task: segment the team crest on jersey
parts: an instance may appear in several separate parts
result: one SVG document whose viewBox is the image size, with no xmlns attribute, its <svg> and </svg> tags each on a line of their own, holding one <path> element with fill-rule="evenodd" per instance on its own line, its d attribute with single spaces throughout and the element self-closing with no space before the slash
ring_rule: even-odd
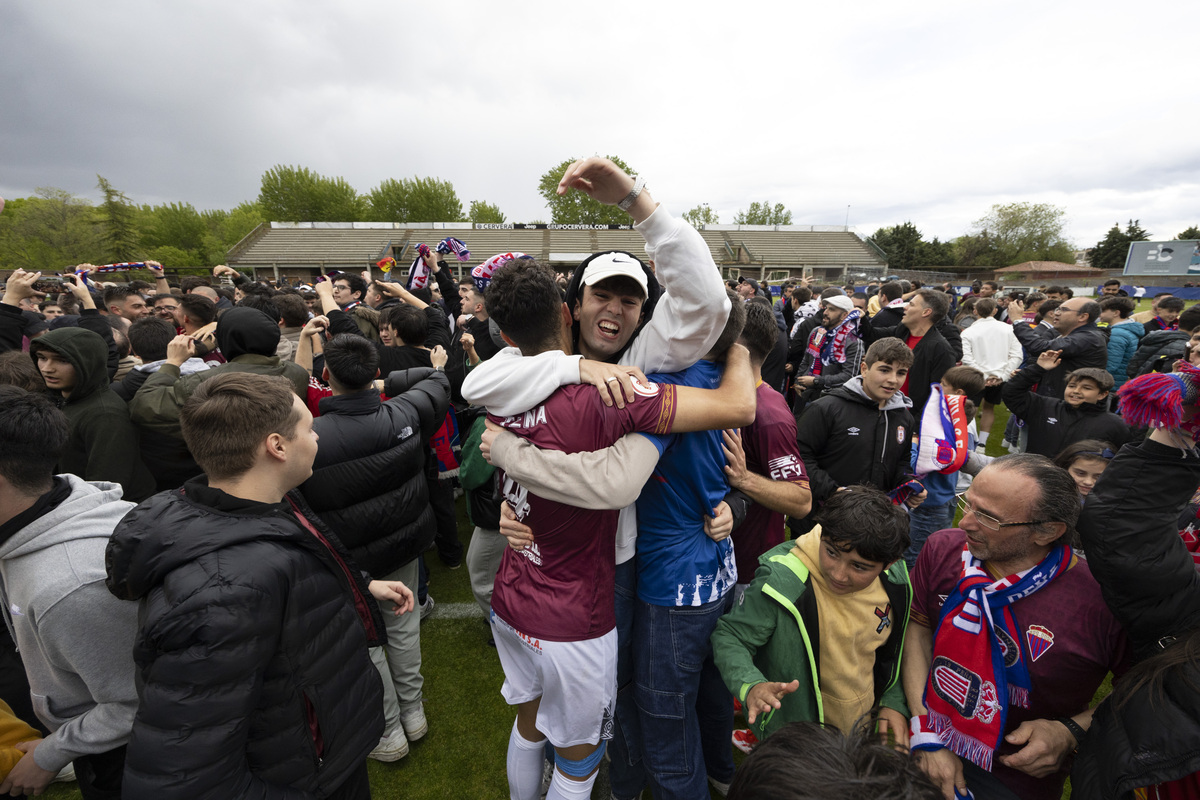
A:
<svg viewBox="0 0 1200 800">
<path fill-rule="evenodd" d="M 897 443 L 903 444 L 905 436 L 906 430 L 904 426 L 897 426 Z"/>
<path fill-rule="evenodd" d="M 983 680 L 974 672 L 944 656 L 938 656 L 933 660 L 932 677 L 932 685 L 936 694 L 956 709 L 965 719 L 977 718 L 987 725 L 1001 709 L 994 684 Z"/>
<path fill-rule="evenodd" d="M 653 383 L 645 384 L 640 381 L 636 376 L 630 375 L 632 386 L 636 394 L 646 397 L 653 397 L 659 394 L 660 390 L 660 385 Z"/>
<path fill-rule="evenodd" d="M 882 609 L 876 607 L 873 612 L 880 620 L 875 633 L 880 634 L 892 624 L 889 616 L 891 609 L 890 602 Z"/>
<path fill-rule="evenodd" d="M 1036 662 L 1054 643 L 1054 633 L 1044 626 L 1038 625 L 1030 625 L 1026 633 L 1027 642 L 1032 660 Z"/>
</svg>

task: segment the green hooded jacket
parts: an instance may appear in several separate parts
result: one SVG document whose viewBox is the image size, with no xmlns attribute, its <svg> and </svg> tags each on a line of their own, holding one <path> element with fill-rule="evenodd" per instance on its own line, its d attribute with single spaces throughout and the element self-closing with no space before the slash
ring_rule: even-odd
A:
<svg viewBox="0 0 1200 800">
<path fill-rule="evenodd" d="M 820 636 L 817 605 L 806 564 L 791 552 L 796 542 L 792 538 L 773 548 L 759 558 L 759 566 L 741 601 L 719 620 L 711 638 L 715 662 L 728 689 L 743 703 L 751 687 L 764 681 L 781 682 L 800 681 L 798 690 L 782 698 L 780 708 L 758 716 L 751 728 L 760 741 L 787 723 L 797 721 L 824 722 L 820 688 Z M 873 668 L 876 704 L 896 710 L 906 718 L 910 715 L 899 678 L 904 637 L 909 619 L 912 593 L 905 562 L 900 558 L 879 576 L 895 612 L 895 624 L 885 645 L 877 652 Z"/>
<path fill-rule="evenodd" d="M 70 327 L 50 331 L 30 343 L 30 354 L 36 365 L 38 352 L 52 351 L 74 366 L 76 383 L 65 398 L 60 391 L 50 391 L 69 421 L 70 435 L 57 467 L 57 472 L 73 474 L 87 481 L 106 481 L 121 484 L 125 501 L 140 502 L 154 493 L 156 483 L 141 459 L 138 430 L 131 421 L 126 403 L 109 389 L 108 346 L 101 336 L 90 330 Z"/>
</svg>

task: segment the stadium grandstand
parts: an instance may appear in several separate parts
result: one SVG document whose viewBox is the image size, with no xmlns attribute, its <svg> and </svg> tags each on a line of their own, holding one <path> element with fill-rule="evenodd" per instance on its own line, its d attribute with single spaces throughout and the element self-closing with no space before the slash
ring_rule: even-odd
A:
<svg viewBox="0 0 1200 800">
<path fill-rule="evenodd" d="M 521 251 L 563 271 L 571 270 L 590 253 L 608 250 L 625 250 L 644 257 L 644 240 L 631 226 L 584 226 L 533 224 L 475 225 L 471 223 L 357 223 L 275 222 L 261 224 L 228 252 L 227 264 L 261 279 L 309 283 L 324 271 L 360 272 L 370 268 L 378 276 L 376 262 L 391 255 L 403 275 L 417 255 L 416 246 L 423 242 L 431 246 L 451 235 L 465 242 L 472 256 L 464 264 L 448 258 L 455 271 L 464 273 L 496 253 Z M 878 278 L 887 270 L 886 257 L 873 243 L 844 226 L 710 225 L 700 230 L 725 278 L 748 277 L 776 282 L 803 275 L 830 281 Z"/>
</svg>

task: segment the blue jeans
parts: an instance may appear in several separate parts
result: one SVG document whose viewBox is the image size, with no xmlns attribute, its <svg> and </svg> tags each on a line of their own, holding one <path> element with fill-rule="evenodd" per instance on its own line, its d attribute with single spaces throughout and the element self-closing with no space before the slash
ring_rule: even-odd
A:
<svg viewBox="0 0 1200 800">
<path fill-rule="evenodd" d="M 615 707 L 614 732 L 608 748 L 610 763 L 609 781 L 613 797 L 622 800 L 640 797 L 647 781 L 642 760 L 641 738 L 637 709 L 633 695 L 633 658 L 631 642 L 636 596 L 636 559 L 632 558 L 616 567 L 615 582 L 615 612 L 617 635 L 617 698 Z"/>
<path fill-rule="evenodd" d="M 910 509 L 910 544 L 903 556 L 910 571 L 915 564 L 920 551 L 929 535 L 936 531 L 952 527 L 956 504 L 954 498 L 942 505 L 932 505 L 927 501 L 914 509 Z"/>
<path fill-rule="evenodd" d="M 708 795 L 706 777 L 722 782 L 731 782 L 734 773 L 731 746 L 733 712 L 732 699 L 714 663 L 710 637 L 725 607 L 724 598 L 701 606 L 665 607 L 638 601 L 634 617 L 633 640 L 638 643 L 634 653 L 634 697 L 639 712 L 645 768 L 656 800 L 691 800 Z"/>
</svg>

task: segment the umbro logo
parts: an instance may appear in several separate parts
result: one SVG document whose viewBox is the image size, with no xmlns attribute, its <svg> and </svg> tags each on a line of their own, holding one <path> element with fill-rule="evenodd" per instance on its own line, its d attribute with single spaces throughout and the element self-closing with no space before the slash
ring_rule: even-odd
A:
<svg viewBox="0 0 1200 800">
<path fill-rule="evenodd" d="M 1052 417 L 1048 417 L 1046 421 L 1047 423 L 1052 425 L 1057 423 L 1057 418 Z"/>
<path fill-rule="evenodd" d="M 858 436 L 860 432 L 860 429 L 856 427 L 851 427 L 847 429 L 848 435 L 853 436 Z"/>
</svg>

